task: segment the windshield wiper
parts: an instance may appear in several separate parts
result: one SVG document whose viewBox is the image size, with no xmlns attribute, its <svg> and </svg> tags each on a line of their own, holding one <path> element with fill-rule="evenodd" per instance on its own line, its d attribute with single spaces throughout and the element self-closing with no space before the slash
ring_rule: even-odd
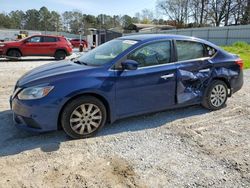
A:
<svg viewBox="0 0 250 188">
<path fill-rule="evenodd" d="M 79 60 L 74 60 L 73 62 L 77 64 L 84 65 L 88 65 L 88 64 Z"/>
</svg>

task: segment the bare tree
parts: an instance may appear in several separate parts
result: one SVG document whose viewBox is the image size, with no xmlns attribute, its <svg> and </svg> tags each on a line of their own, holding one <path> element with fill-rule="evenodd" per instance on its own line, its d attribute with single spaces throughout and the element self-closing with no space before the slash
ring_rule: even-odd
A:
<svg viewBox="0 0 250 188">
<path fill-rule="evenodd" d="M 210 0 L 208 4 L 209 5 L 208 12 L 210 19 L 213 25 L 218 26 L 220 26 L 222 22 L 225 18 L 227 6 L 227 1 L 229 0 Z"/>
<path fill-rule="evenodd" d="M 149 24 L 147 23 L 151 23 L 154 18 L 154 15 L 152 11 L 148 9 L 143 9 L 141 15 L 141 16 L 142 23 Z"/>
<path fill-rule="evenodd" d="M 245 7 L 244 4 L 243 6 L 244 10 L 242 11 L 244 11 L 242 19 L 242 24 L 250 24 L 250 0 L 247 0 L 243 1 L 243 4 L 245 3 Z"/>
<path fill-rule="evenodd" d="M 193 21 L 195 25 L 203 26 L 207 21 L 206 22 L 207 16 L 208 0 L 191 0 L 190 3 L 191 15 L 192 21 Z"/>
<path fill-rule="evenodd" d="M 157 3 L 157 8 L 161 11 L 167 16 L 168 16 L 170 20 L 177 21 L 175 22 L 179 25 L 183 25 L 188 23 L 188 21 L 190 14 L 189 4 L 190 0 L 159 0 Z"/>
</svg>

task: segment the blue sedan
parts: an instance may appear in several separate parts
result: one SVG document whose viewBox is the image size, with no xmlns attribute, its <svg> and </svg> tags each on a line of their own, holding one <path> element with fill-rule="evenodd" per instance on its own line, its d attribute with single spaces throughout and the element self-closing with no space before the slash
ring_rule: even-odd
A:
<svg viewBox="0 0 250 188">
<path fill-rule="evenodd" d="M 160 111 L 173 108 L 199 104 L 210 110 L 218 110 L 224 107 L 228 97 L 240 90 L 243 84 L 243 61 L 236 55 L 228 53 L 211 43 L 197 38 L 177 35 L 148 35 L 125 36 L 106 43 L 76 59 L 48 64 L 37 68 L 27 73 L 17 81 L 14 92 L 10 99 L 11 107 L 13 111 L 15 123 L 18 127 L 39 132 L 44 132 L 62 129 L 72 138 L 86 138 L 94 135 L 107 123 L 111 123 L 122 118 Z"/>
</svg>

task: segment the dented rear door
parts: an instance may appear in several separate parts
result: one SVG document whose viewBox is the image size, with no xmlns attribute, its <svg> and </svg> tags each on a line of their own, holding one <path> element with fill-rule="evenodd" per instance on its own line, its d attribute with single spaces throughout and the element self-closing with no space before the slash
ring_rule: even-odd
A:
<svg viewBox="0 0 250 188">
<path fill-rule="evenodd" d="M 176 96 L 177 104 L 199 103 L 203 94 L 205 86 L 209 81 L 213 67 L 213 63 L 210 59 L 210 57 L 206 57 L 204 45 L 200 43 L 193 41 L 175 41 L 176 53 L 176 61 L 177 59 L 176 68 L 177 81 Z"/>
</svg>

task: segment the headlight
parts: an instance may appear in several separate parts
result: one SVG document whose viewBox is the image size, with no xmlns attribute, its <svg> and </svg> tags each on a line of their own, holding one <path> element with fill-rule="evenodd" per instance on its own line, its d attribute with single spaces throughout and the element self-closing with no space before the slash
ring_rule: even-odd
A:
<svg viewBox="0 0 250 188">
<path fill-rule="evenodd" d="M 18 94 L 18 98 L 21 100 L 26 100 L 39 99 L 44 97 L 48 95 L 54 87 L 52 86 L 39 86 L 35 87 L 32 87 L 24 89 Z"/>
<path fill-rule="evenodd" d="M 6 45 L 4 44 L 0 44 L 0 47 L 4 47 Z"/>
</svg>

